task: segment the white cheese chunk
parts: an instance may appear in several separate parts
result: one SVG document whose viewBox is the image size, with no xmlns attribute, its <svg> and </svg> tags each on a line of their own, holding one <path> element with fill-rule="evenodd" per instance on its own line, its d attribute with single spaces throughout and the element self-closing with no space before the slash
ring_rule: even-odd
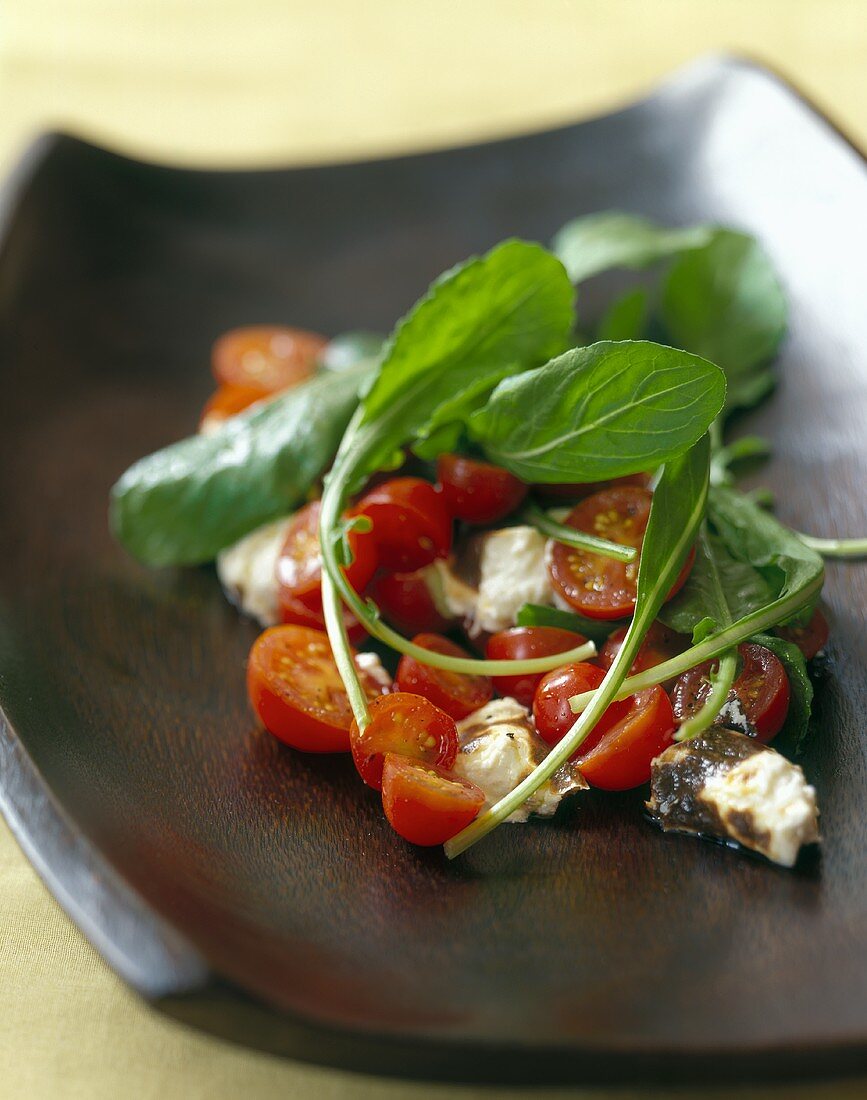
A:
<svg viewBox="0 0 867 1100">
<path fill-rule="evenodd" d="M 461 747 L 453 771 L 477 785 L 486 795 L 486 806 L 491 806 L 513 790 L 522 780 L 528 776 L 547 754 L 548 749 L 536 733 L 528 710 L 512 697 L 492 701 L 457 724 Z M 552 816 L 564 796 L 572 790 L 585 788 L 586 784 L 576 769 L 567 765 L 544 784 L 517 810 L 506 820 L 514 823 L 525 822 L 531 813 L 543 816 Z"/>
<path fill-rule="evenodd" d="M 773 861 L 787 867 L 793 866 L 801 846 L 818 841 L 818 813 L 815 789 L 807 783 L 803 771 L 775 751 L 770 750 L 752 755 L 728 771 L 709 775 L 700 795 L 701 800 L 712 806 L 726 826 L 728 835 L 746 846 L 759 851 Z M 738 821 L 749 820 L 749 830 L 741 829 Z"/>
<path fill-rule="evenodd" d="M 276 578 L 276 565 L 292 517 L 285 517 L 258 528 L 219 554 L 216 563 L 218 576 L 229 599 L 243 612 L 265 626 L 273 625 L 279 621 L 278 604 L 278 586 Z"/>
<path fill-rule="evenodd" d="M 392 678 L 383 665 L 378 654 L 368 651 L 356 653 L 355 658 L 356 666 L 379 685 L 385 694 L 390 691 L 393 683 Z"/>
</svg>

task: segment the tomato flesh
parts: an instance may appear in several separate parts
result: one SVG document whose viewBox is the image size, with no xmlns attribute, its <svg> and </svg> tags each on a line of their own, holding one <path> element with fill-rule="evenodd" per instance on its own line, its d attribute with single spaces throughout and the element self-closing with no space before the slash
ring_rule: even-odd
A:
<svg viewBox="0 0 867 1100">
<path fill-rule="evenodd" d="M 422 846 L 432 846 L 445 843 L 473 821 L 485 803 L 485 793 L 474 784 L 435 765 L 414 761 L 388 752 L 384 759 L 382 778 L 382 802 L 387 819 L 398 834 L 411 843 Z"/>
<path fill-rule="evenodd" d="M 755 643 L 744 643 L 737 648 L 742 667 L 728 695 L 727 704 L 737 705 L 750 727 L 750 733 L 763 742 L 770 741 L 782 728 L 788 711 L 790 696 L 789 682 L 781 662 L 769 649 Z M 676 720 L 681 723 L 696 714 L 702 707 L 710 692 L 709 676 L 714 662 L 706 662 L 689 670 L 677 679 L 672 690 L 672 701 Z"/>
<path fill-rule="evenodd" d="M 806 660 L 811 660 L 827 645 L 830 634 L 830 629 L 827 619 L 821 609 L 817 607 L 814 611 L 808 623 L 802 627 L 785 626 L 776 628 L 776 632 L 780 637 L 797 645 Z"/>
<path fill-rule="evenodd" d="M 442 454 L 437 461 L 437 476 L 447 508 L 453 517 L 470 524 L 489 524 L 499 521 L 514 511 L 527 495 L 528 487 L 515 476 L 498 466 L 454 454 Z"/>
<path fill-rule="evenodd" d="M 276 575 L 280 590 L 280 601 L 299 602 L 314 611 L 322 609 L 321 587 L 322 561 L 319 533 L 320 501 L 314 501 L 302 508 L 294 517 L 288 529 L 276 568 Z M 377 564 L 376 544 L 371 533 L 352 530 L 347 537 L 354 560 L 344 570 L 349 583 L 358 592 L 363 591 L 375 572 Z"/>
<path fill-rule="evenodd" d="M 569 707 L 569 699 L 573 696 L 598 688 L 604 678 L 605 672 L 597 666 L 588 662 L 579 662 L 564 665 L 544 675 L 537 688 L 533 700 L 533 718 L 538 733 L 548 744 L 555 745 L 567 734 L 579 717 Z M 593 737 L 596 731 L 603 732 L 627 710 L 626 701 L 615 701 L 607 709 L 589 736 Z"/>
<path fill-rule="evenodd" d="M 651 625 L 644 639 L 630 670 L 631 675 L 661 664 L 684 651 L 689 646 L 689 638 L 673 631 L 656 619 Z M 606 669 L 610 668 L 626 637 L 627 627 L 621 627 L 612 632 L 602 647 L 597 658 L 599 665 Z"/>
<path fill-rule="evenodd" d="M 486 657 L 491 660 L 525 660 L 562 653 L 584 644 L 587 640 L 583 635 L 557 627 L 540 626 L 536 627 L 515 627 L 493 634 L 487 642 Z M 531 674 L 525 673 L 520 675 L 493 677 L 493 684 L 500 695 L 512 697 L 525 706 L 531 707 L 536 690 L 545 673 Z"/>
<path fill-rule="evenodd" d="M 493 685 L 490 677 L 452 672 L 427 665 L 413 657 L 405 654 L 401 658 L 397 669 L 396 682 L 400 691 L 422 695 L 456 720 L 464 718 L 491 700 L 493 693 Z M 413 638 L 413 643 L 425 649 L 448 656 L 467 658 L 471 655 L 449 639 L 433 633 L 423 633 Z"/>
<path fill-rule="evenodd" d="M 583 776 L 592 786 L 611 791 L 628 790 L 648 782 L 651 774 L 651 761 L 672 743 L 675 726 L 671 703 L 664 690 L 658 684 L 620 702 L 627 706 L 617 719 L 602 729 L 599 722 L 580 748 L 575 761 Z"/>
<path fill-rule="evenodd" d="M 407 573 L 380 572 L 369 585 L 366 593 L 376 604 L 385 620 L 401 633 L 409 636 L 422 632 L 439 633 L 449 628 L 453 620 L 444 616 L 437 606 L 428 583 L 428 573 L 427 568 Z"/>
<path fill-rule="evenodd" d="M 203 408 L 199 424 L 199 430 L 206 430 L 212 426 L 219 426 L 228 419 L 244 411 L 252 405 L 267 399 L 267 395 L 258 387 L 243 385 L 222 385 L 210 397 Z"/>
<path fill-rule="evenodd" d="M 267 629 L 254 643 L 249 654 L 247 669 L 247 686 L 250 703 L 265 728 L 277 738 L 295 748 L 312 753 L 345 752 L 350 750 L 351 708 L 326 635 L 320 631 L 297 625 L 284 625 Z M 380 697 L 382 688 L 368 673 L 361 672 L 361 682 L 369 699 Z"/>
<path fill-rule="evenodd" d="M 325 633 L 326 629 L 324 614 L 322 607 L 312 608 L 281 593 L 279 599 L 279 607 L 280 619 L 283 624 L 304 626 Z M 345 605 L 341 610 L 343 622 L 346 628 L 349 641 L 355 645 L 368 636 L 365 628 Z"/>
<path fill-rule="evenodd" d="M 454 720 L 423 696 L 398 691 L 375 699 L 370 703 L 370 721 L 363 731 L 352 721 L 350 732 L 350 742 L 355 765 L 364 782 L 375 789 L 381 789 L 384 758 L 385 754 L 391 753 L 447 768 L 453 766 L 458 750 L 458 737 Z"/>
<path fill-rule="evenodd" d="M 320 356 L 328 342 L 324 337 L 304 330 L 282 326 L 248 326 L 227 331 L 215 343 L 212 350 L 212 369 L 218 383 L 258 387 L 263 393 L 276 393 L 305 381 L 314 373 Z"/>
<path fill-rule="evenodd" d="M 363 497 L 356 510 L 370 518 L 381 564 L 387 570 L 410 572 L 429 564 L 437 558 L 446 557 L 451 547 L 452 537 L 452 521 L 442 496 L 430 483 L 421 479 L 408 477 L 391 479 L 377 486 Z"/>
<path fill-rule="evenodd" d="M 639 559 L 627 563 L 555 542 L 550 556 L 549 571 L 553 587 L 568 604 L 589 618 L 607 620 L 623 618 L 632 614 L 635 605 Z M 574 529 L 632 547 L 640 551 L 649 516 L 652 498 L 650 491 L 638 486 L 619 486 L 595 493 L 579 503 L 570 513 L 564 523 Z M 668 597 L 672 597 L 685 583 L 694 558 L 693 548 Z"/>
</svg>

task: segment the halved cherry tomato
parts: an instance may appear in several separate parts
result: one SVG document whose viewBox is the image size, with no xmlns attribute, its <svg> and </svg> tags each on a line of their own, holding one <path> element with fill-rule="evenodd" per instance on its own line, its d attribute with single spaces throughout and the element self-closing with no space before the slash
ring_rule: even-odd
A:
<svg viewBox="0 0 867 1100">
<path fill-rule="evenodd" d="M 639 562 L 626 563 L 554 542 L 551 553 L 549 571 L 554 588 L 570 605 L 589 618 L 611 620 L 631 615 L 634 609 Z M 652 495 L 649 490 L 635 486 L 621 486 L 595 493 L 576 505 L 565 521 L 568 526 L 640 550 L 649 517 Z M 693 548 L 667 598 L 674 595 L 684 584 L 691 568 L 695 553 Z"/>
<path fill-rule="evenodd" d="M 575 761 L 584 778 L 593 786 L 606 790 L 628 790 L 650 780 L 651 762 L 672 742 L 675 726 L 671 703 L 664 690 L 657 684 L 620 702 L 627 705 L 625 712 L 602 731 L 600 722 L 581 747 Z"/>
<path fill-rule="evenodd" d="M 790 697 L 790 685 L 782 664 L 770 650 L 755 643 L 744 643 L 737 648 L 742 667 L 728 696 L 727 705 L 734 704 L 741 710 L 756 738 L 763 742 L 769 741 L 780 731 L 787 715 Z M 706 662 L 689 670 L 677 679 L 672 690 L 672 700 L 675 718 L 681 723 L 699 711 L 710 691 L 709 675 L 713 662 Z"/>
<path fill-rule="evenodd" d="M 487 642 L 486 657 L 491 660 L 525 660 L 564 652 L 584 644 L 587 640 L 583 635 L 556 627 L 541 626 L 537 627 L 515 627 L 493 634 Z M 500 695 L 512 697 L 525 706 L 531 707 L 535 692 L 545 673 L 493 677 L 493 684 Z"/>
<path fill-rule="evenodd" d="M 199 424 L 200 431 L 222 424 L 226 420 L 238 414 L 256 403 L 268 398 L 259 387 L 243 385 L 221 385 L 210 397 L 203 408 Z"/>
<path fill-rule="evenodd" d="M 451 672 L 425 664 L 408 655 L 403 655 L 398 663 L 396 682 L 400 691 L 422 695 L 456 720 L 460 720 L 486 704 L 493 696 L 493 686 L 490 677 Z M 442 655 L 467 658 L 471 655 L 458 645 L 441 635 L 428 633 L 417 635 L 413 640 L 414 644 Z"/>
<path fill-rule="evenodd" d="M 437 766 L 414 761 L 392 753 L 386 753 L 384 760 L 382 779 L 382 802 L 387 819 L 398 834 L 410 842 L 422 846 L 432 846 L 445 843 L 473 821 L 485 803 L 485 793 L 474 784 Z"/>
<path fill-rule="evenodd" d="M 324 633 L 326 629 L 324 615 L 322 607 L 312 608 L 280 592 L 278 599 L 280 618 L 283 624 L 308 627 Z M 368 636 L 365 628 L 345 605 L 342 609 L 342 615 L 349 641 L 354 644 L 358 644 Z"/>
<path fill-rule="evenodd" d="M 806 660 L 811 660 L 826 646 L 829 639 L 830 629 L 827 619 L 821 609 L 817 607 L 814 611 L 808 623 L 804 627 L 784 626 L 776 628 L 776 632 L 780 637 L 797 645 Z"/>
<path fill-rule="evenodd" d="M 430 571 L 426 568 L 407 573 L 396 573 L 380 572 L 368 586 L 366 594 L 373 599 L 386 621 L 401 633 L 408 635 L 424 632 L 439 633 L 449 628 L 453 620 L 445 617 L 436 605 L 428 580 Z"/>
<path fill-rule="evenodd" d="M 423 696 L 396 691 L 373 700 L 370 706 L 370 722 L 362 732 L 353 719 L 350 731 L 350 741 L 355 765 L 365 783 L 377 790 L 381 789 L 384 755 L 391 753 L 447 768 L 453 766 L 458 750 L 458 738 L 454 720 Z"/>
<path fill-rule="evenodd" d="M 370 517 L 381 564 L 385 569 L 404 572 L 416 570 L 439 558 L 447 556 L 452 542 L 452 520 L 442 496 L 430 483 L 420 478 L 393 478 L 377 486 L 363 497 L 355 511 Z"/>
<path fill-rule="evenodd" d="M 651 624 L 629 673 L 634 674 L 662 663 L 684 651 L 689 646 L 689 637 L 672 631 L 657 619 Z M 611 633 L 600 651 L 597 660 L 601 667 L 608 669 L 619 651 L 627 633 L 627 627 L 621 627 Z"/>
<path fill-rule="evenodd" d="M 303 382 L 314 373 L 318 360 L 328 341 L 318 334 L 299 329 L 282 326 L 248 326 L 229 331 L 217 339 L 212 350 L 212 370 L 218 383 L 225 384 L 255 386 L 264 392 L 275 393 Z"/>
<path fill-rule="evenodd" d="M 313 610 L 319 610 L 322 604 L 321 589 L 322 562 L 319 535 L 320 501 L 315 501 L 306 505 L 294 516 L 288 529 L 276 567 L 276 576 L 280 589 L 280 598 L 301 603 Z M 352 530 L 347 538 L 354 558 L 345 571 L 350 584 L 358 592 L 363 591 L 375 572 L 377 564 L 377 549 L 372 533 Z"/>
<path fill-rule="evenodd" d="M 636 486 L 648 489 L 652 477 L 650 473 L 642 472 L 600 482 L 580 483 L 556 483 L 548 484 L 542 483 L 534 484 L 533 489 L 534 493 L 546 500 L 567 502 L 580 500 L 590 494 L 611 488 L 622 486 Z"/>
<path fill-rule="evenodd" d="M 437 476 L 447 508 L 453 517 L 472 524 L 491 524 L 503 518 L 515 510 L 527 494 L 528 487 L 516 477 L 500 467 L 454 454 L 442 454 L 437 461 Z"/>
<path fill-rule="evenodd" d="M 248 658 L 247 675 L 248 694 L 252 707 L 267 730 L 285 743 L 307 752 L 320 753 L 349 751 L 352 711 L 326 635 L 320 631 L 293 625 L 268 628 L 253 644 Z M 382 687 L 363 670 L 360 675 L 365 692 L 371 700 L 381 697 Z"/>
<path fill-rule="evenodd" d="M 598 666 L 585 662 L 564 665 L 543 676 L 536 690 L 533 701 L 533 715 L 536 728 L 540 736 L 551 745 L 558 743 L 577 721 L 577 715 L 572 712 L 568 702 L 571 697 L 596 688 L 601 684 L 605 674 Z M 589 736 L 593 737 L 596 732 L 602 733 L 624 714 L 627 708 L 626 701 L 615 701 L 607 709 Z"/>
</svg>

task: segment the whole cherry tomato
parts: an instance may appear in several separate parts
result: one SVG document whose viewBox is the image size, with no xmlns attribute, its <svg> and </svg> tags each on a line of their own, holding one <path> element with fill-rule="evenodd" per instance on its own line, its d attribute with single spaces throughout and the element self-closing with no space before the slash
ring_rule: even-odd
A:
<svg viewBox="0 0 867 1100">
<path fill-rule="evenodd" d="M 569 702 L 570 697 L 598 688 L 604 678 L 605 672 L 597 666 L 588 662 L 576 662 L 559 667 L 544 675 L 536 690 L 533 701 L 533 715 L 536 728 L 541 737 L 551 745 L 558 743 L 574 725 L 578 716 L 572 712 Z M 626 712 L 626 701 L 615 701 L 608 707 L 591 733 L 590 738 L 597 731 L 602 732 Z"/>
<path fill-rule="evenodd" d="M 409 636 L 422 632 L 439 633 L 448 629 L 454 620 L 445 617 L 436 604 L 430 585 L 432 567 L 426 567 L 409 573 L 379 572 L 369 584 L 366 593 L 376 604 L 385 620 L 399 632 Z"/>
<path fill-rule="evenodd" d="M 527 494 L 528 487 L 515 476 L 498 466 L 454 454 L 442 454 L 437 461 L 437 476 L 446 505 L 452 516 L 469 524 L 492 524 L 502 519 L 515 510 Z"/>
<path fill-rule="evenodd" d="M 282 326 L 259 326 L 236 328 L 220 336 L 212 348 L 212 369 L 218 384 L 254 386 L 267 393 L 276 393 L 306 380 L 314 373 L 320 356 L 328 342 L 324 337 L 304 330 Z"/>
<path fill-rule="evenodd" d="M 536 627 L 515 627 L 493 634 L 487 642 L 486 655 L 489 660 L 525 660 L 565 652 L 584 644 L 587 640 L 583 635 L 556 627 L 540 626 Z M 545 673 L 525 673 L 511 676 L 493 677 L 493 684 L 500 695 L 513 697 L 525 706 L 531 707 L 536 690 Z"/>
<path fill-rule="evenodd" d="M 392 826 L 404 839 L 421 846 L 431 846 L 445 843 L 473 821 L 485 803 L 485 794 L 476 785 L 438 766 L 387 753 L 384 758 L 382 778 L 382 801 L 386 816 Z"/>
<path fill-rule="evenodd" d="M 671 703 L 664 690 L 657 684 L 620 702 L 627 705 L 626 710 L 603 730 L 597 725 L 579 749 L 575 761 L 584 778 L 593 786 L 612 791 L 630 789 L 650 781 L 651 761 L 672 743 L 675 726 Z"/>
<path fill-rule="evenodd" d="M 402 655 L 397 669 L 396 682 L 400 691 L 422 695 L 456 720 L 466 717 L 489 701 L 493 694 L 493 686 L 490 678 L 482 675 L 470 675 L 443 670 L 424 663 L 408 655 Z M 436 634 L 419 634 L 413 640 L 414 644 L 437 653 L 449 656 L 466 658 L 471 655 L 449 639 Z"/>
<path fill-rule="evenodd" d="M 223 385 L 218 388 L 207 401 L 202 411 L 198 429 L 203 432 L 218 428 L 228 419 L 239 414 L 254 404 L 268 399 L 260 388 L 243 385 Z"/>
<path fill-rule="evenodd" d="M 418 478 L 392 478 L 377 486 L 364 496 L 357 506 L 356 511 L 370 518 L 381 564 L 384 569 L 405 572 L 416 570 L 430 563 L 436 558 L 446 557 L 451 547 L 452 537 L 452 520 L 441 494 L 428 482 Z"/>
<path fill-rule="evenodd" d="M 817 607 L 808 623 L 804 627 L 785 626 L 777 627 L 776 632 L 780 637 L 797 645 L 806 660 L 811 660 L 827 645 L 830 634 L 830 629 L 827 619 L 821 609 Z"/>
</svg>

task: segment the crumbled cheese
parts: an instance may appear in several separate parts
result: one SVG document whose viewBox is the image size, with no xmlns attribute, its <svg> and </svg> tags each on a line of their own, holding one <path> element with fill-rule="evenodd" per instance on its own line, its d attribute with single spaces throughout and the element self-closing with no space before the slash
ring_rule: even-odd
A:
<svg viewBox="0 0 867 1100">
<path fill-rule="evenodd" d="M 258 528 L 218 555 L 216 564 L 218 576 L 229 599 L 246 614 L 258 620 L 261 625 L 268 626 L 278 623 L 278 586 L 276 578 L 276 565 L 292 517 L 286 517 Z"/>
<path fill-rule="evenodd" d="M 453 771 L 477 785 L 486 794 L 486 805 L 491 806 L 513 790 L 523 779 L 527 777 L 547 754 L 548 749 L 536 733 L 528 710 L 512 698 L 494 700 L 459 722 L 457 726 L 461 746 Z M 575 768 L 567 767 L 541 786 L 523 806 L 505 820 L 512 822 L 525 822 L 531 813 L 543 816 L 552 816 L 565 794 L 587 786 Z"/>
<path fill-rule="evenodd" d="M 371 652 L 360 652 L 355 655 L 355 662 L 357 667 L 375 681 L 385 693 L 391 690 L 393 682 L 391 677 L 383 665 L 378 654 Z"/>
<path fill-rule="evenodd" d="M 731 837 L 784 866 L 793 867 L 801 846 L 818 841 L 818 812 L 815 788 L 807 784 L 803 771 L 772 749 L 749 757 L 732 768 L 709 776 L 699 797 L 715 809 Z M 749 820 L 749 831 L 741 829 L 738 822 L 745 817 Z"/>
</svg>

